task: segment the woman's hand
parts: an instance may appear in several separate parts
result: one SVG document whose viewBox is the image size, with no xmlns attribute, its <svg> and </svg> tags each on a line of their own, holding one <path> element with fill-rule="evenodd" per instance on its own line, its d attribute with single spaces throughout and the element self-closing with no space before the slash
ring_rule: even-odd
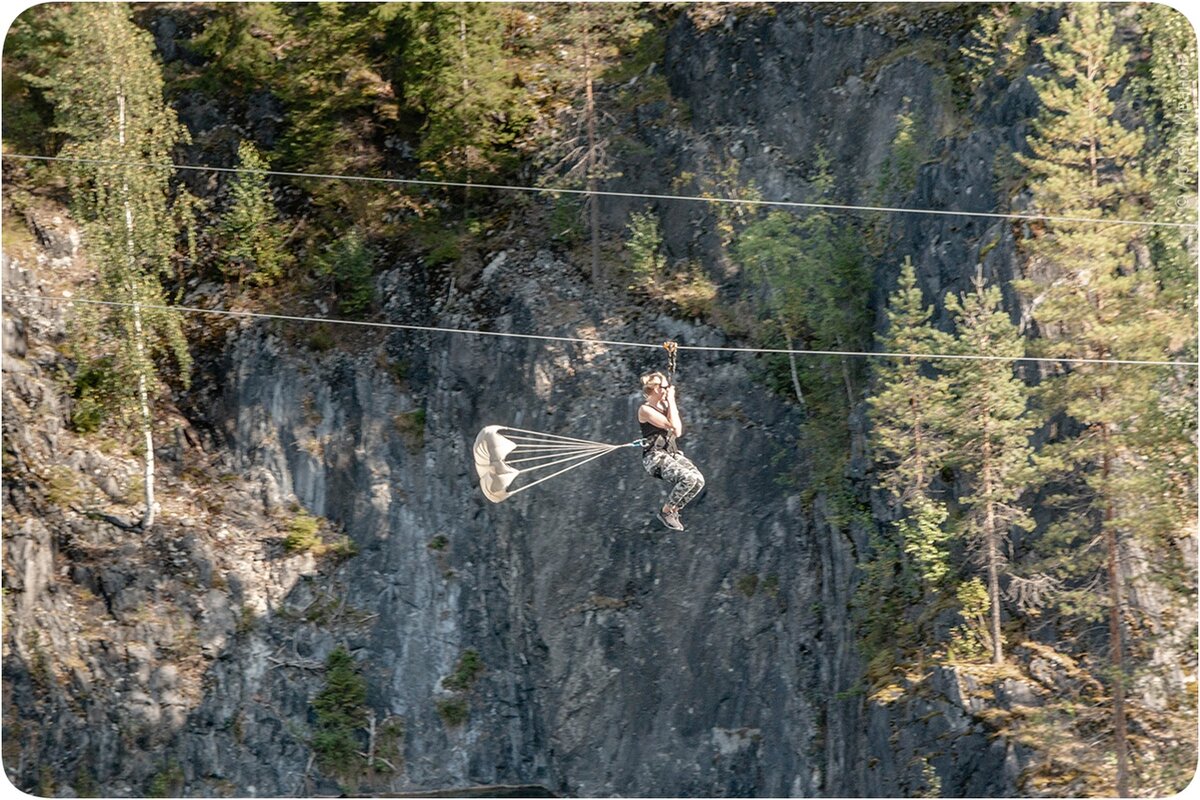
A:
<svg viewBox="0 0 1200 800">
<path fill-rule="evenodd" d="M 675 386 L 672 384 L 668 384 L 665 388 L 666 395 L 666 399 L 670 402 L 674 402 L 675 396 Z"/>
</svg>

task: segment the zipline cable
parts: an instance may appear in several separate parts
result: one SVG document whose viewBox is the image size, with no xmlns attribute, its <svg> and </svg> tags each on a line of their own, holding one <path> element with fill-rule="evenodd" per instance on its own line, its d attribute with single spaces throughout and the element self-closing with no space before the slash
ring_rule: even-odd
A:
<svg viewBox="0 0 1200 800">
<path fill-rule="evenodd" d="M 5 298 L 20 297 L 31 300 L 131 308 L 137 305 L 144 309 L 267 320 L 336 324 L 375 328 L 511 338 L 584 344 L 657 349 L 663 345 L 642 342 L 516 333 L 406 324 L 215 309 L 172 305 L 140 304 L 69 297 L 7 292 Z M 923 360 L 967 360 L 1054 363 L 1072 363 L 1155 366 L 1200 367 L 1200 362 L 1175 360 L 1102 359 L 1077 357 L 995 356 L 976 354 L 923 353 L 878 351 L 850 351 L 684 345 L 678 345 L 679 350 L 730 353 L 804 355 L 879 358 L 907 358 Z"/>
<path fill-rule="evenodd" d="M 908 208 L 903 207 L 821 203 L 781 200 L 746 199 L 722 197 L 708 197 L 545 187 L 499 184 L 473 183 L 326 173 L 316 173 L 163 163 L 3 153 L 0 158 L 22 160 L 136 167 L 141 168 L 254 174 L 283 177 L 369 182 L 401 185 L 500 190 L 533 193 L 568 194 L 652 200 L 663 200 L 844 211 L 899 213 L 1035 221 L 1067 222 L 1195 229 L 1196 223 L 1098 218 L 1094 217 Z"/>
</svg>

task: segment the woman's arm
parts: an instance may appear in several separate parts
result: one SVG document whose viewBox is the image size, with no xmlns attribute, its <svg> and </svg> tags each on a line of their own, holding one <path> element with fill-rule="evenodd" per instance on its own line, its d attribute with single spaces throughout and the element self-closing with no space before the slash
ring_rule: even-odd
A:
<svg viewBox="0 0 1200 800">
<path fill-rule="evenodd" d="M 664 414 L 649 404 L 644 404 L 639 407 L 638 418 L 639 422 L 648 422 L 661 429 L 673 431 L 677 437 L 682 435 L 683 428 L 678 411 L 674 403 L 669 398 L 668 403 L 668 413 Z"/>
<path fill-rule="evenodd" d="M 682 436 L 683 432 L 683 427 L 680 415 L 675 400 L 675 389 L 674 385 L 668 385 L 666 388 L 667 395 L 666 399 L 668 404 L 668 416 L 671 429 L 674 430 L 676 437 Z"/>
</svg>

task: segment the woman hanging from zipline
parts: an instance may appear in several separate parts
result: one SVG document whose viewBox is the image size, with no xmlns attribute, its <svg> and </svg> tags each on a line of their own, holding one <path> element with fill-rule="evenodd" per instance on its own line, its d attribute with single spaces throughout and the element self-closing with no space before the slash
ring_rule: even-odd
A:
<svg viewBox="0 0 1200 800">
<path fill-rule="evenodd" d="M 656 478 L 663 479 L 673 484 L 670 494 L 657 517 L 666 527 L 680 531 L 685 530 L 679 516 L 680 510 L 698 495 L 705 485 L 704 477 L 699 470 L 679 449 L 677 440 L 683 433 L 683 427 L 675 395 L 675 387 L 662 372 L 653 372 L 641 377 L 645 402 L 638 408 L 637 417 L 641 427 L 643 448 L 643 465 L 647 473 Z"/>
</svg>

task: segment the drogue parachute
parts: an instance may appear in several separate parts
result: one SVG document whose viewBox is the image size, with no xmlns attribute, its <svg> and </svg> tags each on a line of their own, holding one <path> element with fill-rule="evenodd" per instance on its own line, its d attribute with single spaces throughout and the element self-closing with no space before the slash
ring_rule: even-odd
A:
<svg viewBox="0 0 1200 800">
<path fill-rule="evenodd" d="M 610 444 L 496 425 L 489 425 L 480 430 L 476 437 L 473 449 L 475 465 L 483 493 L 490 501 L 498 503 L 515 494 L 578 467 L 617 449 L 641 445 L 641 439 L 621 444 Z M 529 480 L 533 473 L 556 466 L 562 467 L 554 472 Z M 520 486 L 512 488 L 519 478 Z"/>
</svg>

